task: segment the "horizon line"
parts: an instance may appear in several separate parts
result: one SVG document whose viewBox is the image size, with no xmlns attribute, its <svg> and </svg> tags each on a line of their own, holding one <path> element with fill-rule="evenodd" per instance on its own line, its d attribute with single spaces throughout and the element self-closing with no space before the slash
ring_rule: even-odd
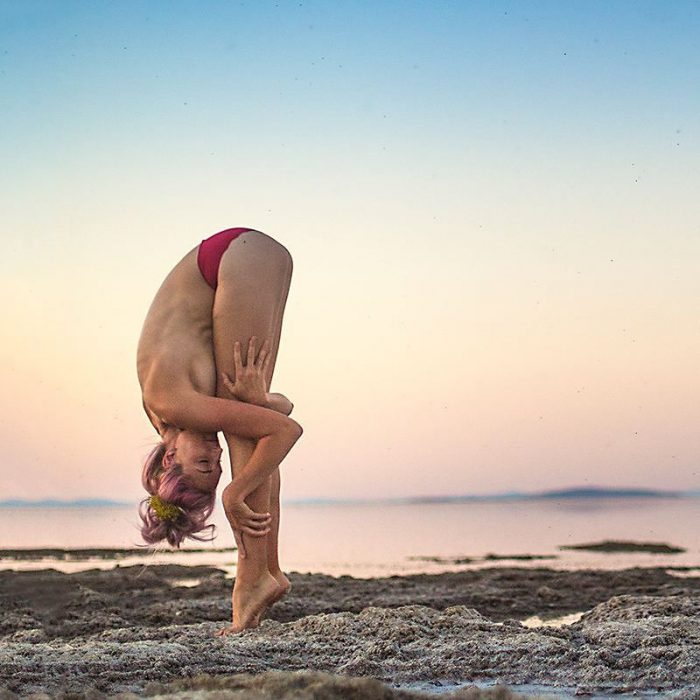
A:
<svg viewBox="0 0 700 700">
<path fill-rule="evenodd" d="M 700 496 L 700 489 L 667 490 L 637 487 L 575 486 L 534 492 L 509 491 L 485 494 L 445 494 L 381 497 L 334 498 L 330 497 L 311 497 L 283 500 L 284 505 L 358 504 L 375 503 L 415 504 L 489 500 L 519 500 L 545 498 L 637 497 L 662 497 L 679 498 Z M 102 507 L 135 505 L 133 501 L 86 497 L 71 499 L 56 499 L 52 498 L 36 499 L 9 498 L 0 500 L 0 507 Z"/>
</svg>

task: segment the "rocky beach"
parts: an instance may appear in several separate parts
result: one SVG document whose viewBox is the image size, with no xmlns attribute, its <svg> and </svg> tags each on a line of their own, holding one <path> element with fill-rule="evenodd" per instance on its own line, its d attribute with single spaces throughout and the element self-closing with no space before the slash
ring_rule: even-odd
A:
<svg viewBox="0 0 700 700">
<path fill-rule="evenodd" d="M 138 565 L 66 573 L 50 568 L 32 571 L 0 570 L 0 699 L 37 694 L 66 697 L 101 697 L 121 694 L 220 697 L 416 697 L 439 692 L 441 697 L 507 697 L 512 692 L 560 697 L 577 695 L 700 698 L 700 576 L 698 570 L 668 567 L 570 571 L 504 566 L 446 573 L 366 579 L 291 572 L 292 592 L 271 609 L 259 627 L 228 638 L 214 636 L 230 617 L 231 581 L 221 569 L 206 566 Z"/>
</svg>

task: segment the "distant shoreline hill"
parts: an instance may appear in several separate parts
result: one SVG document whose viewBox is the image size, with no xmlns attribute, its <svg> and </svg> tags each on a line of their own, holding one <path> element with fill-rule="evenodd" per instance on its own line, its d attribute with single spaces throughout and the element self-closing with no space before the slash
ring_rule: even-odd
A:
<svg viewBox="0 0 700 700">
<path fill-rule="evenodd" d="M 530 493 L 518 492 L 509 492 L 481 495 L 441 495 L 378 499 L 296 499 L 285 502 L 290 505 L 316 505 L 377 503 L 414 504 L 438 504 L 480 502 L 524 501 L 535 500 L 565 500 L 612 498 L 700 498 L 700 490 L 668 491 L 640 488 L 610 487 L 590 487 L 586 486 Z"/>
<path fill-rule="evenodd" d="M 0 500 L 0 507 L 40 507 L 44 508 L 57 507 L 114 507 L 132 505 L 129 501 L 117 501 L 108 499 L 90 498 L 84 498 L 82 499 L 67 500 L 51 499 L 32 500 L 20 499 L 12 499 Z"/>
<path fill-rule="evenodd" d="M 570 488 L 529 493 L 517 492 L 510 492 L 480 496 L 476 495 L 423 497 L 403 499 L 404 502 L 417 503 L 460 502 L 483 501 L 523 500 L 540 500 L 616 498 L 688 498 L 700 497 L 700 491 L 671 491 L 640 488 L 633 488 L 619 487 L 615 488 L 603 487 L 574 487 Z"/>
<path fill-rule="evenodd" d="M 700 490 L 668 491 L 641 488 L 573 487 L 564 489 L 543 491 L 534 493 L 510 492 L 482 495 L 447 495 L 362 499 L 339 499 L 325 498 L 295 499 L 283 501 L 285 505 L 347 505 L 380 503 L 391 504 L 433 504 L 448 503 L 504 501 L 597 499 L 606 498 L 700 498 Z M 27 507 L 54 508 L 111 507 L 134 506 L 136 502 L 94 498 L 85 498 L 72 500 L 49 499 L 37 500 L 12 499 L 0 500 L 0 508 L 23 508 Z"/>
</svg>

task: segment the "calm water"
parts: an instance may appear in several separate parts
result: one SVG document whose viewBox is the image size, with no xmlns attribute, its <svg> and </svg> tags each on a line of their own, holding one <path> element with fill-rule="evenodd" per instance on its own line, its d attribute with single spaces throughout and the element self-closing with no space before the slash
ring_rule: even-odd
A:
<svg viewBox="0 0 700 700">
<path fill-rule="evenodd" d="M 668 499 L 606 498 L 439 504 L 283 505 L 280 545 L 282 566 L 286 571 L 315 572 L 362 577 L 453 570 L 497 565 L 544 566 L 563 569 L 582 568 L 622 568 L 630 566 L 700 566 L 700 498 Z M 0 508 L 0 548 L 31 548 L 130 547 L 139 542 L 136 507 L 38 508 Z M 606 539 L 615 539 L 665 543 L 686 548 L 687 552 L 673 555 L 636 554 L 613 554 L 559 550 L 557 546 L 594 542 Z M 233 574 L 233 554 L 209 551 L 202 553 L 157 554 L 152 557 L 122 560 L 121 564 L 165 561 L 223 566 Z M 458 565 L 423 560 L 419 557 L 483 557 L 489 553 L 501 555 L 535 554 L 557 555 L 557 559 L 526 561 L 482 561 Z M 66 570 L 115 565 L 111 562 L 28 562 L 0 561 L 1 568 L 32 568 L 52 566 Z M 191 547 L 221 548 L 233 546 L 234 540 L 221 510 L 216 511 L 213 521 L 218 525 L 218 537 L 211 545 L 193 543 Z"/>
</svg>

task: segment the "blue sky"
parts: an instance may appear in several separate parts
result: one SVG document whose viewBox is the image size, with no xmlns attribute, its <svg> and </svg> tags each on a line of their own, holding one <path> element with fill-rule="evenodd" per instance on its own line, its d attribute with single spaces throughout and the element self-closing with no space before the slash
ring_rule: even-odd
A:
<svg viewBox="0 0 700 700">
<path fill-rule="evenodd" d="M 15 397 L 0 416 L 0 427 L 10 461 L 27 469 L 46 496 L 136 496 L 139 460 L 154 437 L 140 409 L 133 359 L 141 322 L 160 281 L 179 258 L 205 236 L 228 226 L 253 226 L 276 236 L 292 251 L 296 265 L 276 379 L 294 401 L 306 435 L 290 458 L 289 497 L 388 495 L 546 489 L 586 483 L 697 488 L 697 392 L 699 223 L 697 218 L 700 6 L 689 2 L 0 2 L 0 200 L 6 230 L 0 290 L 10 302 L 0 319 L 9 330 L 0 378 Z M 6 475 L 0 495 L 23 497 L 29 488 Z"/>
</svg>

